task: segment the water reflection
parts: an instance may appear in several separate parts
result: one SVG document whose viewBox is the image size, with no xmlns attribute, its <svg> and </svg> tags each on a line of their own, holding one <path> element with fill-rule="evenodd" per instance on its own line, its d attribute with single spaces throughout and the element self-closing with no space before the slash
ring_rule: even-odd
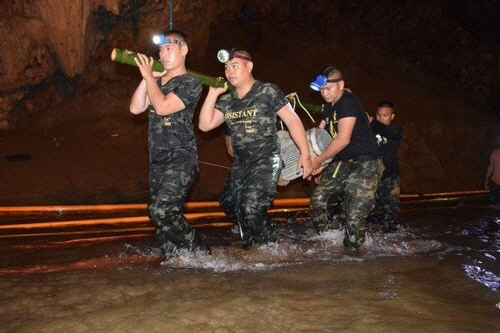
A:
<svg viewBox="0 0 500 333">
<path fill-rule="evenodd" d="M 387 234 L 369 232 L 365 248 L 360 251 L 346 251 L 342 245 L 342 231 L 335 230 L 319 235 L 312 233 L 308 222 L 279 225 L 280 242 L 244 251 L 238 247 L 238 234 L 229 229 L 207 231 L 203 234 L 213 246 L 213 255 L 186 253 L 172 261 L 164 262 L 153 238 L 83 247 L 39 248 L 11 252 L 0 268 L 0 287 L 3 293 L 0 303 L 0 322 L 5 331 L 18 332 L 280 332 L 330 332 L 334 331 L 369 332 L 438 331 L 495 332 L 500 324 L 500 269 L 498 262 L 500 252 L 499 209 L 487 206 L 465 207 L 406 211 L 401 214 L 402 228 L 397 233 Z"/>
<path fill-rule="evenodd" d="M 463 265 L 464 270 L 469 277 L 483 284 L 494 291 L 498 291 L 500 287 L 500 278 L 492 272 L 486 270 L 477 265 L 482 265 L 482 262 L 476 261 L 476 265 L 467 265 Z"/>
</svg>

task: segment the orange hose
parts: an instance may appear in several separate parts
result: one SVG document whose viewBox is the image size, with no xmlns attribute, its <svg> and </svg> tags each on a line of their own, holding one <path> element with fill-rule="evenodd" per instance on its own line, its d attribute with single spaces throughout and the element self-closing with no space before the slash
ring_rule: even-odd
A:
<svg viewBox="0 0 500 333">
<path fill-rule="evenodd" d="M 41 213 L 88 212 L 105 212 L 128 211 L 144 211 L 148 208 L 146 204 L 119 204 L 115 205 L 78 205 L 56 206 L 10 206 L 0 207 L 0 214 L 32 214 Z M 273 208 L 286 207 L 309 206 L 309 198 L 294 198 L 292 199 L 276 199 L 273 204 Z M 191 202 L 185 203 L 184 208 L 186 211 L 206 209 L 220 209 L 221 208 L 219 203 L 215 201 L 209 202 Z"/>
<path fill-rule="evenodd" d="M 0 207 L 0 214 L 4 214 L 13 213 L 18 214 L 27 213 L 31 214 L 57 212 L 55 213 L 74 212 L 85 212 L 89 211 L 94 212 L 112 211 L 143 210 L 147 210 L 147 205 L 143 203 L 138 204 L 118 204 L 114 205 L 110 204 L 104 205 L 73 205 L 51 206 L 10 206 Z M 413 199 L 433 197 L 475 195 L 484 195 L 489 192 L 486 190 L 474 190 L 470 191 L 445 192 L 435 193 L 413 194 L 401 194 L 400 197 L 402 200 L 409 199 Z M 309 198 L 291 198 L 287 199 L 275 199 L 272 206 L 276 208 L 286 207 L 309 206 L 310 201 Z M 186 211 L 206 209 L 220 209 L 220 204 L 214 200 L 207 202 L 191 202 L 185 203 L 184 207 Z"/>
<path fill-rule="evenodd" d="M 53 221 L 29 223 L 20 223 L 0 225 L 0 231 L 28 230 L 35 229 L 47 229 L 83 226 L 107 225 L 128 224 L 149 223 L 150 221 L 149 217 L 145 216 L 136 216 L 132 217 L 123 217 L 99 219 L 73 220 L 65 221 Z M 184 214 L 185 218 L 191 222 L 202 220 L 211 220 L 215 219 L 219 220 L 226 217 L 225 212 L 205 212 L 203 213 L 190 213 Z M 269 214 L 289 213 L 302 211 L 305 209 L 299 208 L 284 208 L 282 209 L 270 209 Z M 211 222 L 209 226 L 216 226 L 218 222 Z M 193 227 L 199 227 L 201 224 L 194 224 Z"/>
</svg>

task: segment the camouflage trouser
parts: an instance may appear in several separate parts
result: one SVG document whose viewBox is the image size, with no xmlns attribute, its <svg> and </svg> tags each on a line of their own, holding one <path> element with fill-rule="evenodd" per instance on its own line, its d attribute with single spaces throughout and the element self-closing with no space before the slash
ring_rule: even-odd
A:
<svg viewBox="0 0 500 333">
<path fill-rule="evenodd" d="M 275 236 L 268 213 L 268 210 L 276 194 L 276 188 L 281 170 L 281 160 L 278 154 L 248 163 L 241 163 L 236 159 L 226 180 L 219 196 L 219 200 L 227 216 L 235 223 L 239 226 L 242 239 L 242 247 L 247 248 L 255 244 L 263 244 L 271 241 L 275 241 Z"/>
<path fill-rule="evenodd" d="M 330 229 L 331 219 L 331 213 L 329 208 L 336 204 L 341 204 L 343 221 L 345 224 L 345 231 L 344 246 L 349 247 L 358 248 L 365 241 L 365 233 L 366 219 L 374 204 L 375 192 L 381 175 L 383 171 L 383 165 L 381 159 L 370 159 L 358 161 L 334 161 L 323 171 L 320 182 L 311 195 L 311 213 L 313 222 L 318 232 L 322 232 Z"/>
<path fill-rule="evenodd" d="M 397 214 L 399 211 L 399 175 L 391 175 L 381 180 L 377 188 L 375 207 L 371 212 L 367 222 L 382 224 L 385 232 L 395 231 L 397 228 Z"/>
<path fill-rule="evenodd" d="M 499 204 L 500 202 L 500 185 L 499 185 L 495 183 L 490 179 L 488 183 L 489 187 L 489 195 L 488 199 L 489 203 L 495 204 Z"/>
<path fill-rule="evenodd" d="M 164 162 L 152 165 L 150 168 L 150 198 L 148 208 L 148 213 L 150 218 L 157 228 L 157 235 L 159 239 L 161 247 L 166 259 L 170 258 L 177 253 L 179 249 L 198 250 L 211 251 L 191 227 L 185 218 L 182 213 L 184 201 L 190 186 L 193 182 L 198 171 L 197 157 L 182 151 L 171 151 L 169 156 Z"/>
</svg>

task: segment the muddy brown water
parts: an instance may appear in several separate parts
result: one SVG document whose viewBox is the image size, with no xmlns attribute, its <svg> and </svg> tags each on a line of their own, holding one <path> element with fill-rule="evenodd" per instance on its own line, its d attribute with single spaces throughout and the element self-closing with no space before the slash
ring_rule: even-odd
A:
<svg viewBox="0 0 500 333">
<path fill-rule="evenodd" d="M 0 253 L 0 326 L 2 332 L 306 332 L 496 332 L 500 326 L 500 207 L 484 205 L 462 205 L 453 207 L 407 209 L 401 213 L 401 228 L 397 233 L 381 234 L 373 227 L 362 251 L 347 251 L 342 248 L 342 231 L 337 229 L 321 235 L 314 235 L 308 220 L 278 225 L 279 242 L 246 251 L 240 250 L 237 231 L 229 228 L 202 230 L 202 234 L 213 246 L 213 255 L 184 253 L 173 261 L 163 262 L 152 234 L 120 239 L 111 242 L 57 243 L 45 247 L 35 242 L 12 243 Z"/>
</svg>

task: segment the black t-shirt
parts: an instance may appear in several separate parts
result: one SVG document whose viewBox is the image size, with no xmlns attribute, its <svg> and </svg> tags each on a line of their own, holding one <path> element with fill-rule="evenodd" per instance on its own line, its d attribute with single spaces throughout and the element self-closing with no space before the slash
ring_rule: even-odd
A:
<svg viewBox="0 0 500 333">
<path fill-rule="evenodd" d="M 278 139 L 276 122 L 277 118 L 276 112 L 287 104 L 288 100 L 284 94 L 275 84 L 263 82 L 257 80 L 243 98 L 239 99 L 234 91 L 221 95 L 216 102 L 215 108 L 223 112 L 228 129 L 231 136 L 234 153 L 236 157 L 246 161 L 250 161 L 269 156 L 273 154 L 279 154 L 280 150 L 280 144 Z"/>
<path fill-rule="evenodd" d="M 376 136 L 379 146 L 385 169 L 382 178 L 385 178 L 395 174 L 399 174 L 399 167 L 397 154 L 403 133 L 403 128 L 395 124 L 386 125 L 381 123 L 374 118 L 371 123 L 371 126 Z"/>
<path fill-rule="evenodd" d="M 325 130 L 329 132 L 333 139 L 337 138 L 338 128 L 338 122 L 341 118 L 352 117 L 356 118 L 355 124 L 352 133 L 350 142 L 343 150 L 338 153 L 338 157 L 342 160 L 347 161 L 351 159 L 355 160 L 364 155 L 369 155 L 375 157 L 379 156 L 378 146 L 376 140 L 369 123 L 368 118 L 358 98 L 354 95 L 346 91 L 344 91 L 340 99 L 334 104 L 330 103 L 326 104 L 323 109 L 323 117 L 326 122 Z"/>
</svg>

